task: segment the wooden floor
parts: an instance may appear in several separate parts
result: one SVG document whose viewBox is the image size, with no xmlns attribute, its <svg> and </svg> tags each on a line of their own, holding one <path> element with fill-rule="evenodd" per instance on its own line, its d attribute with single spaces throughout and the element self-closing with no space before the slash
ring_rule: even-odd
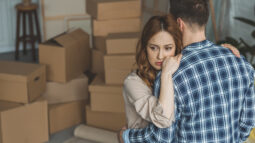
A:
<svg viewBox="0 0 255 143">
<path fill-rule="evenodd" d="M 38 50 L 36 50 L 36 61 L 33 61 L 32 51 L 30 50 L 28 50 L 26 55 L 23 54 L 22 51 L 19 53 L 19 60 L 16 60 L 22 62 L 34 63 L 38 63 Z M 9 52 L 7 53 L 1 53 L 0 56 L 0 60 L 16 61 L 15 58 L 15 52 Z"/>
</svg>

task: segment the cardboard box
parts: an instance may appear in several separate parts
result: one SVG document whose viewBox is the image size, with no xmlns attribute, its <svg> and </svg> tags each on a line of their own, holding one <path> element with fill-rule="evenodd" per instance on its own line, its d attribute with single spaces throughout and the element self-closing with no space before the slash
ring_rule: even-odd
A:
<svg viewBox="0 0 255 143">
<path fill-rule="evenodd" d="M 3 143 L 42 143 L 48 141 L 48 118 L 47 107 L 47 103 L 44 99 L 44 101 L 39 101 L 29 104 L 24 105 L 11 102 L 6 102 L 0 101 L 0 142 Z"/>
<path fill-rule="evenodd" d="M 118 131 L 126 124 L 126 120 L 125 113 L 117 113 L 103 112 L 99 112 L 91 111 L 91 109 L 89 105 L 87 105 L 86 108 L 86 117 L 87 125 L 93 126 L 99 128 L 101 128 L 113 131 Z"/>
<path fill-rule="evenodd" d="M 99 76 L 97 76 L 93 81 L 89 87 L 90 97 L 90 101 L 91 109 L 92 111 L 111 112 L 124 113 L 125 111 L 125 105 L 124 100 L 122 94 L 122 86 L 120 85 L 109 85 L 105 84 L 103 79 Z"/>
<path fill-rule="evenodd" d="M 99 50 L 103 53 L 106 54 L 106 36 L 94 36 L 93 38 L 93 42 L 94 48 Z"/>
<path fill-rule="evenodd" d="M 92 72 L 104 77 L 104 56 L 105 54 L 100 51 L 101 50 L 93 49 L 92 52 Z"/>
<path fill-rule="evenodd" d="M 22 103 L 28 103 L 35 100 L 37 98 L 44 92 L 46 84 L 46 69 L 44 65 L 16 62 L 4 61 L 0 61 L 0 100 Z"/>
<path fill-rule="evenodd" d="M 131 18 L 127 19 L 123 19 L 107 20 L 93 20 L 93 32 L 94 36 L 106 36 L 111 33 L 115 33 L 130 32 L 140 32 L 141 26 L 141 19 L 139 18 Z"/>
<path fill-rule="evenodd" d="M 107 54 L 135 54 L 136 52 L 136 48 L 139 38 L 139 33 L 116 33 L 112 34 L 109 34 L 107 37 L 106 44 Z"/>
<path fill-rule="evenodd" d="M 82 73 L 90 68 L 90 62 L 91 57 L 89 43 L 89 35 L 82 30 L 78 29 L 69 33 L 63 34 L 56 37 L 39 45 L 39 62 L 46 65 L 47 76 L 47 80 L 51 81 L 60 82 L 67 82 L 81 75 Z"/>
<path fill-rule="evenodd" d="M 56 104 L 49 105 L 49 122 L 50 134 L 52 134 L 67 128 L 69 128 L 75 125 L 86 122 L 85 121 L 85 116 L 84 112 L 85 112 L 84 108 L 88 101 L 86 100 L 83 100 L 79 101 L 75 101 L 66 103 Z"/>
<path fill-rule="evenodd" d="M 105 56 L 104 57 L 105 75 L 105 80 L 106 84 L 120 84 L 122 85 L 126 76 L 133 70 L 134 70 L 136 66 L 135 63 L 135 55 L 107 55 Z"/>
<path fill-rule="evenodd" d="M 81 28 L 84 31 L 90 35 L 90 47 L 93 47 L 92 42 L 92 38 L 93 40 L 92 36 L 91 19 L 90 15 L 86 15 L 88 16 L 77 16 L 67 17 L 65 18 L 66 24 L 67 31 L 68 30 Z"/>
<path fill-rule="evenodd" d="M 81 75 L 81 76 L 66 83 L 48 82 L 47 83 L 45 92 L 44 92 L 42 97 L 48 101 L 48 104 L 52 104 L 63 103 L 68 102 L 81 100 L 88 99 L 88 77 L 84 75 Z"/>
<path fill-rule="evenodd" d="M 119 18 L 133 18 L 140 17 L 141 15 L 141 1 L 139 0 L 97 0 L 87 0 L 87 5 L 86 3 L 87 9 L 86 7 L 88 15 L 89 14 L 94 18 L 98 20 L 121 19 Z"/>
</svg>

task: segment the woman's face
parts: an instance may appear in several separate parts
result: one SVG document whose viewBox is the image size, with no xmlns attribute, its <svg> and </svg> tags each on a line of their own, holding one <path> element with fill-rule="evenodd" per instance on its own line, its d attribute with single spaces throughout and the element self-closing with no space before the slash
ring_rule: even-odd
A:
<svg viewBox="0 0 255 143">
<path fill-rule="evenodd" d="M 149 62 L 152 67 L 157 70 L 161 70 L 162 66 L 162 63 L 166 57 L 173 56 L 175 55 L 176 46 L 175 45 L 174 39 L 173 39 L 172 35 L 165 31 L 161 31 L 157 33 L 148 41 L 147 48 L 147 53 Z"/>
</svg>

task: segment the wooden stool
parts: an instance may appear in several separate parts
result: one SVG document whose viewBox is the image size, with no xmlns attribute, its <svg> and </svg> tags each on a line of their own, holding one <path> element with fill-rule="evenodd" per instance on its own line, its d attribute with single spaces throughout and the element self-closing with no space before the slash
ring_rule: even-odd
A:
<svg viewBox="0 0 255 143">
<path fill-rule="evenodd" d="M 40 44 L 41 40 L 41 37 L 39 25 L 37 14 L 37 11 L 36 11 L 38 7 L 36 4 L 31 4 L 26 6 L 22 4 L 18 4 L 17 6 L 16 4 L 17 16 L 17 21 L 16 38 L 16 42 L 15 59 L 18 60 L 19 58 L 19 44 L 21 40 L 23 43 L 23 54 L 26 54 L 26 43 L 29 42 L 31 43 L 32 47 L 33 60 L 35 61 L 36 60 L 35 47 L 35 43 L 37 40 Z M 20 37 L 20 24 L 21 15 L 23 15 L 23 20 L 22 18 L 23 25 L 23 36 Z M 29 33 L 27 36 L 26 31 L 26 15 L 28 15 L 29 29 Z M 34 30 L 32 16 L 34 13 L 36 29 L 37 33 L 36 33 L 37 35 L 34 34 Z"/>
</svg>

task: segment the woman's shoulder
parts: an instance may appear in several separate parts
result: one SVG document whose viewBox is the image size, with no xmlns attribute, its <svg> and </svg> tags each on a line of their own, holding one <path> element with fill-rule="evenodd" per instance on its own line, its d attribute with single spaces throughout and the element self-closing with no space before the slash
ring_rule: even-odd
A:
<svg viewBox="0 0 255 143">
<path fill-rule="evenodd" d="M 139 87 L 143 86 L 141 87 L 146 87 L 148 88 L 144 81 L 140 78 L 136 72 L 137 71 L 132 71 L 132 72 L 128 74 L 124 81 L 124 86 L 133 86 L 131 87 L 137 86 Z"/>
<path fill-rule="evenodd" d="M 138 75 L 135 69 L 134 71 L 133 71 L 127 75 L 124 81 L 125 83 L 125 81 L 134 80 L 138 80 L 138 81 L 142 80 Z"/>
<path fill-rule="evenodd" d="M 151 90 L 145 83 L 137 74 L 136 71 L 132 71 L 134 72 L 129 73 L 127 77 L 125 78 L 123 86 L 124 91 L 128 92 L 132 94 L 133 93 L 138 94 L 136 93 L 141 93 L 141 92 L 150 94 L 151 92 Z"/>
</svg>

